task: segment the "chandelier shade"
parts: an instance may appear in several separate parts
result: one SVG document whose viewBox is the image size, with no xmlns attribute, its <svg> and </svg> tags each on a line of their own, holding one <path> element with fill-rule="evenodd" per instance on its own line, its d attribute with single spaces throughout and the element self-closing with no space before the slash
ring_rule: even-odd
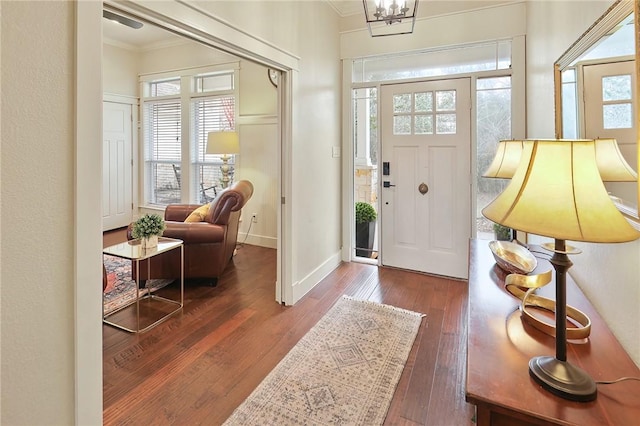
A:
<svg viewBox="0 0 640 426">
<path fill-rule="evenodd" d="M 412 33 L 414 29 L 418 5 L 418 0 L 363 0 L 365 16 L 370 35 L 374 37 L 386 36 Z"/>
</svg>

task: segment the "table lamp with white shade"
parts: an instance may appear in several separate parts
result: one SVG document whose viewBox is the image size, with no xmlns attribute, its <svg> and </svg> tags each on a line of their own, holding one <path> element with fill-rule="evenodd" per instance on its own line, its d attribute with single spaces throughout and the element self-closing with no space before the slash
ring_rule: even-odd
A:
<svg viewBox="0 0 640 426">
<path fill-rule="evenodd" d="M 228 163 L 231 158 L 230 154 L 236 154 L 240 152 L 238 133 L 234 131 L 217 131 L 213 132 L 209 132 L 208 135 L 206 153 L 208 154 L 221 155 L 221 159 L 223 163 L 220 168 L 222 173 L 221 184 L 222 188 L 227 188 L 231 182 L 231 178 L 229 176 L 230 167 Z"/>
<path fill-rule="evenodd" d="M 537 235 L 553 238 L 554 244 L 544 246 L 554 253 L 550 261 L 556 273 L 556 310 L 555 314 L 556 332 L 556 356 L 536 356 L 529 361 L 529 370 L 531 377 L 545 389 L 564 398 L 577 401 L 590 401 L 596 398 L 597 391 L 595 382 L 588 373 L 567 361 L 566 274 L 572 263 L 567 255 L 580 252 L 565 244 L 567 240 L 600 243 L 615 243 L 633 241 L 640 236 L 614 205 L 604 186 L 596 159 L 597 142 L 593 140 L 524 140 L 521 160 L 506 189 L 482 211 L 483 215 L 494 222 Z"/>
</svg>

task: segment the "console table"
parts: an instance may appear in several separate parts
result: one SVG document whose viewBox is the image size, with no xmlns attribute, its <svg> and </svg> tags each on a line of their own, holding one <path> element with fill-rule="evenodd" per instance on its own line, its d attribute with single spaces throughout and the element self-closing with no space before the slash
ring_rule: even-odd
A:
<svg viewBox="0 0 640 426">
<path fill-rule="evenodd" d="M 597 385 L 598 395 L 595 401 L 585 403 L 570 401 L 556 396 L 543 389 L 529 376 L 528 363 L 533 356 L 555 354 L 555 338 L 543 333 L 523 322 L 518 309 L 519 301 L 504 289 L 504 280 L 507 274 L 496 265 L 486 240 L 471 240 L 469 254 L 469 306 L 466 401 L 477 406 L 477 426 L 494 425 L 635 425 L 640 424 L 640 381 L 627 381 L 606 385 Z M 579 309 L 591 317 L 592 325 L 590 338 L 579 341 L 570 341 L 567 346 L 568 361 L 587 371 L 595 381 L 612 380 L 627 376 L 640 377 L 640 371 L 569 275 L 567 281 L 567 303 Z M 532 249 L 538 260 L 538 266 L 533 273 L 544 272 L 552 268 L 544 255 L 539 255 Z M 539 293 L 555 299 L 554 278 L 550 284 L 541 289 Z"/>
</svg>

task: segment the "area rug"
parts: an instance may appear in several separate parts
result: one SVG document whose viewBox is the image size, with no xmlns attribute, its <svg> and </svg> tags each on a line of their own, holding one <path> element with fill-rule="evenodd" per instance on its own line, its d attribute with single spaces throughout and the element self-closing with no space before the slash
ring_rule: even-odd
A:
<svg viewBox="0 0 640 426">
<path fill-rule="evenodd" d="M 114 256 L 104 255 L 103 260 L 107 274 L 107 286 L 103 293 L 103 298 L 104 314 L 108 314 L 117 310 L 133 302 L 136 296 L 136 290 L 135 281 L 131 279 L 131 260 L 121 258 Z M 174 280 L 157 279 L 147 280 L 146 288 L 140 290 L 141 296 L 147 293 L 149 290 L 154 291 L 164 287 Z"/>
<path fill-rule="evenodd" d="M 424 315 L 395 307 L 343 296 L 305 336 L 299 341 L 276 367 L 226 421 L 225 425 L 377 425 L 383 423 L 397 385 Z"/>
</svg>

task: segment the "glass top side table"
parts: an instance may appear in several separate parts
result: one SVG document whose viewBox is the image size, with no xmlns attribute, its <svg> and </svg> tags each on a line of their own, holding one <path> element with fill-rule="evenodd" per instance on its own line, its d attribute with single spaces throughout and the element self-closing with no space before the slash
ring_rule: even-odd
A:
<svg viewBox="0 0 640 426">
<path fill-rule="evenodd" d="M 184 248 L 182 240 L 175 239 L 164 237 L 158 237 L 158 246 L 154 248 L 143 249 L 139 239 L 132 240 L 107 247 L 103 249 L 103 255 L 105 254 L 129 260 L 136 263 L 136 275 L 135 279 L 136 293 L 135 300 L 105 315 L 103 303 L 103 319 L 104 323 L 129 332 L 136 333 L 146 331 L 154 327 L 167 319 L 172 315 L 182 310 L 184 302 Z M 181 269 L 180 284 L 180 300 L 173 300 L 154 294 L 149 287 L 145 292 L 140 290 L 140 261 L 148 259 L 147 266 L 147 276 L 150 276 L 151 258 L 159 254 L 180 248 Z M 141 327 L 140 308 L 140 304 L 144 301 L 175 305 L 176 308 L 164 314 L 147 325 Z M 129 327 L 110 318 L 116 314 L 135 307 L 135 328 Z"/>
</svg>

